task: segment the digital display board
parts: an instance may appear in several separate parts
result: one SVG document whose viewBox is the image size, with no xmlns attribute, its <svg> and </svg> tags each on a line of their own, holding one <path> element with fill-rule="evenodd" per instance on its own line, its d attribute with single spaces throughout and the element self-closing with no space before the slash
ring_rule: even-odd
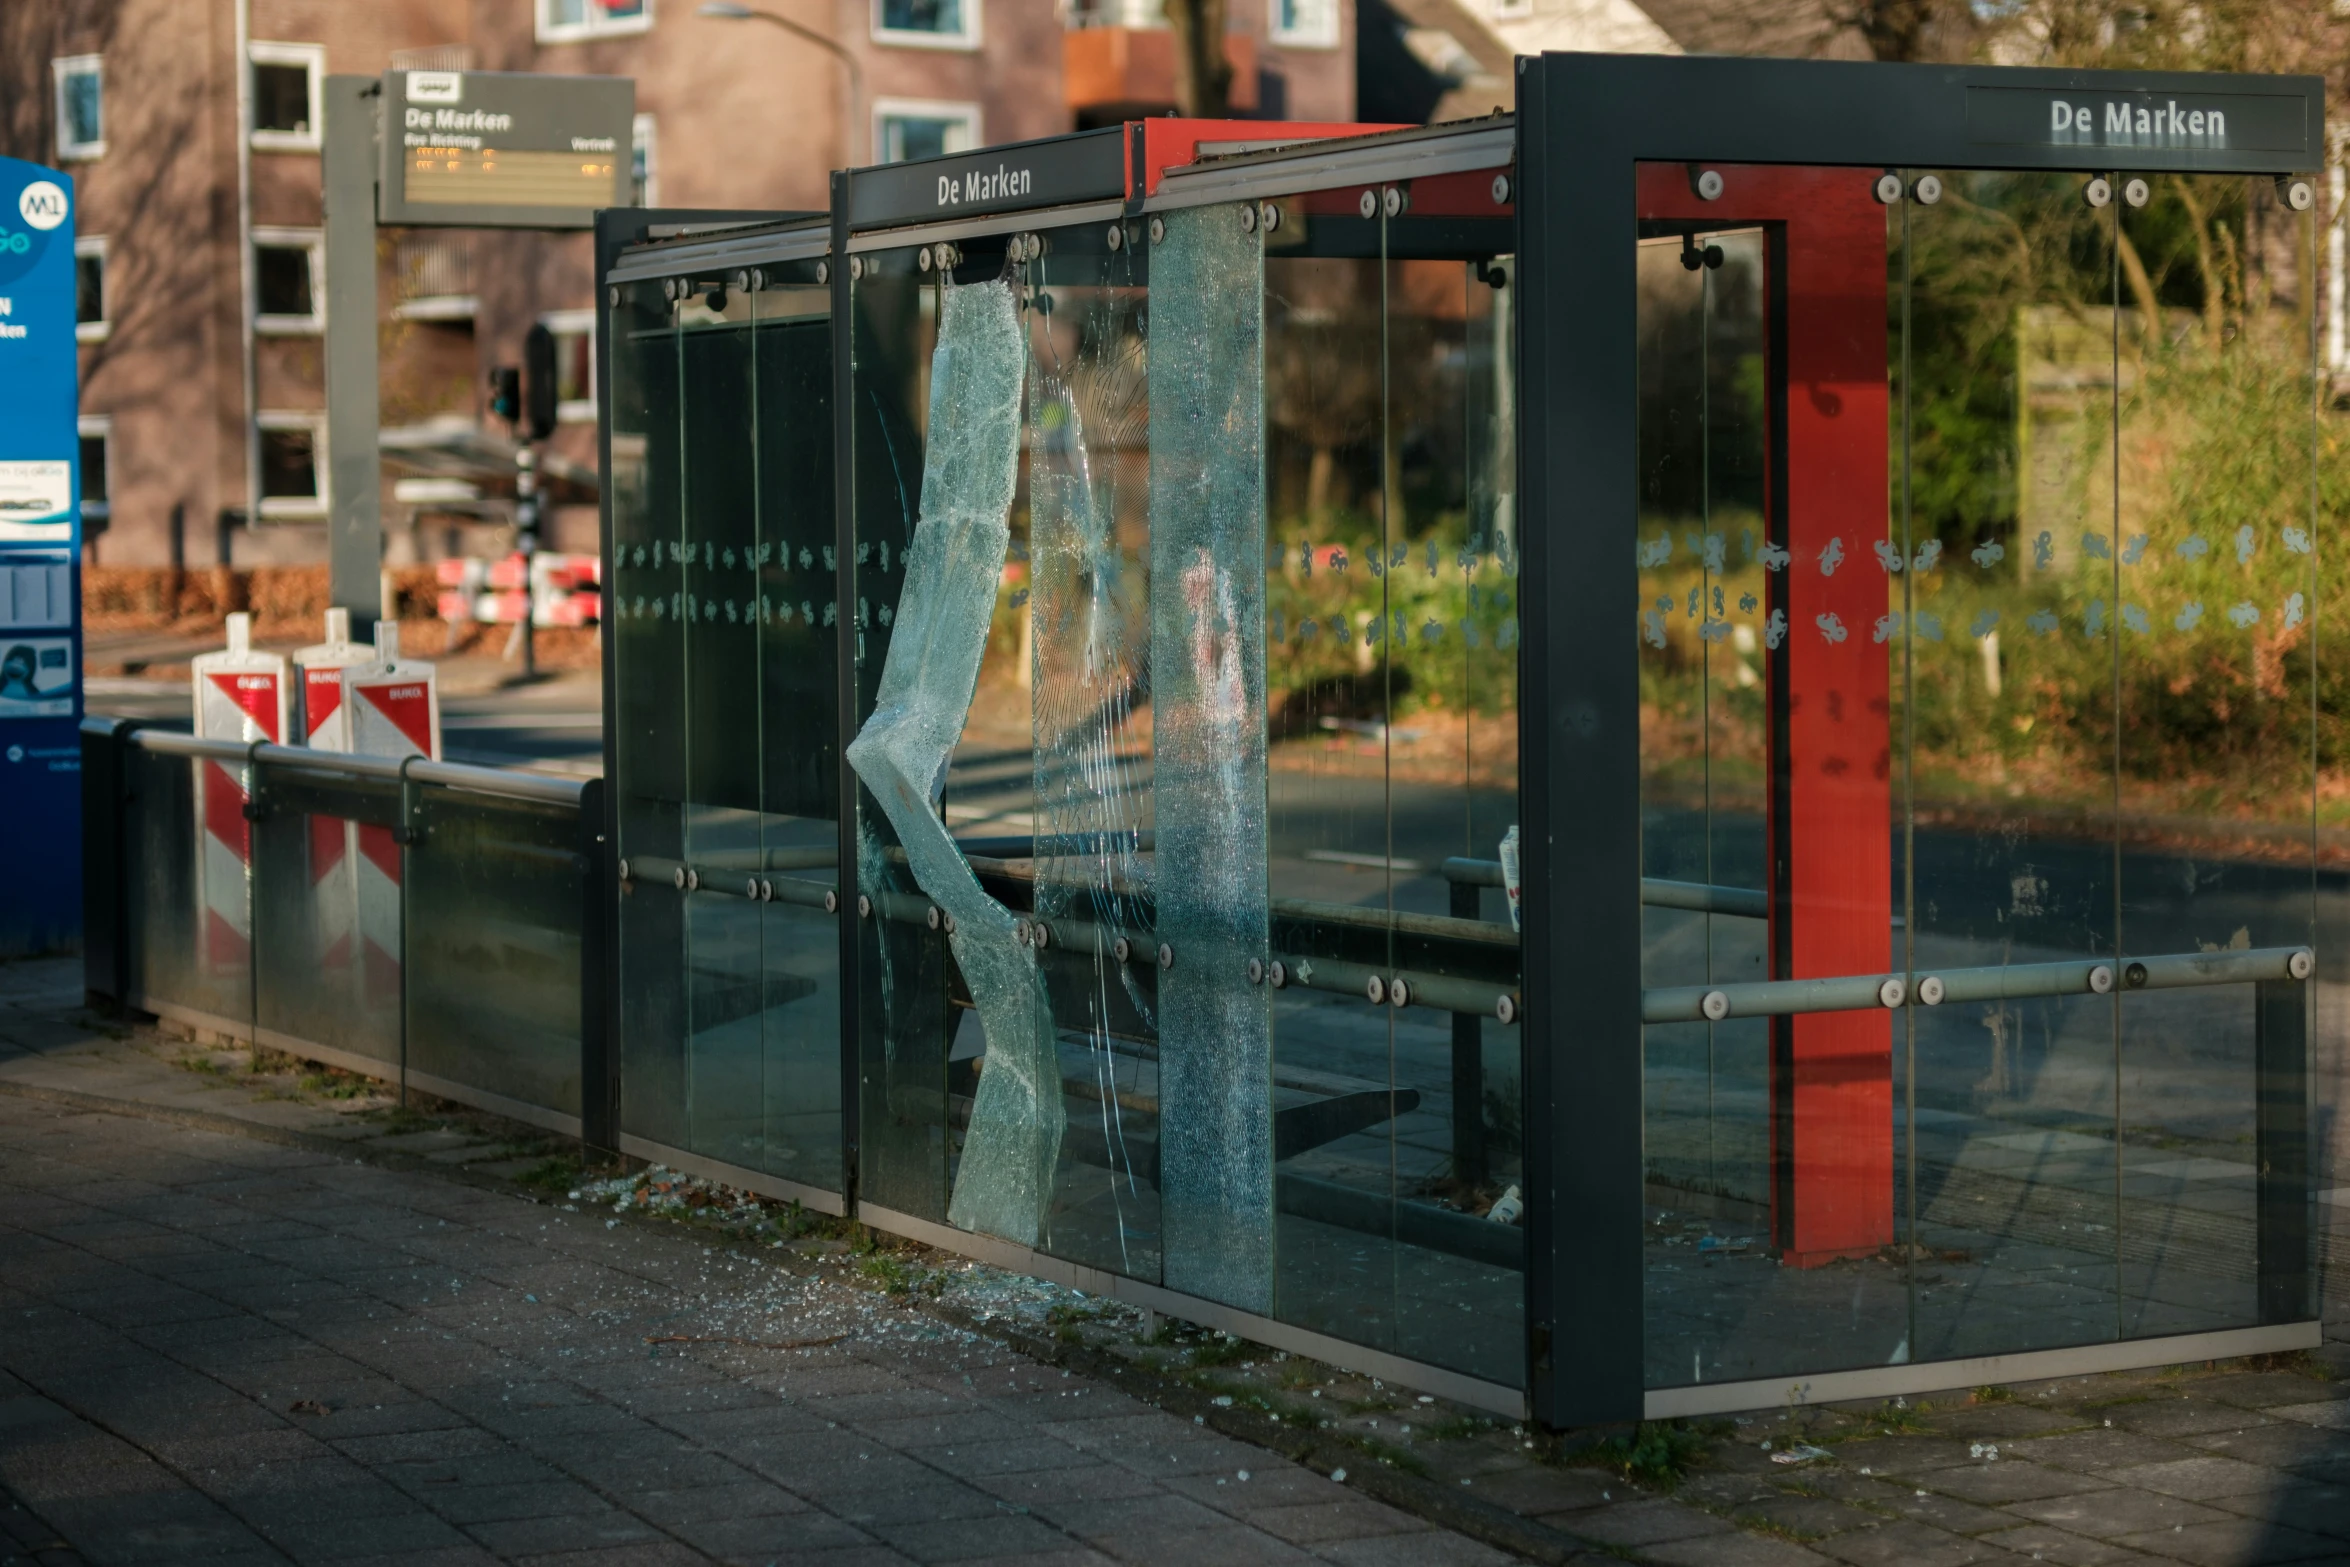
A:
<svg viewBox="0 0 2350 1567">
<path fill-rule="evenodd" d="M 438 224 L 479 227 L 588 228 L 597 209 L 628 204 L 635 86 L 626 78 L 510 73 L 408 70 L 391 72 L 384 78 L 378 218 L 385 225 Z"/>
</svg>

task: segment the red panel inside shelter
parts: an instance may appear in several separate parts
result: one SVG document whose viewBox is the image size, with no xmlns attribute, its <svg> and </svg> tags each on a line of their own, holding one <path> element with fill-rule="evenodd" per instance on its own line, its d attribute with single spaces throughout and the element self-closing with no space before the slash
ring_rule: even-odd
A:
<svg viewBox="0 0 2350 1567">
<path fill-rule="evenodd" d="M 1769 577 L 1769 609 L 1784 612 L 1786 635 L 1767 663 L 1771 719 L 1767 861 L 1771 868 L 1770 977 L 1784 979 L 1886 973 L 1891 966 L 1891 745 L 1888 648 L 1878 630 L 1888 599 L 1876 545 L 1888 538 L 1888 412 L 1885 213 L 1862 170 L 1710 165 L 1725 182 L 1718 199 L 1701 200 L 1684 165 L 1648 165 L 1639 172 L 1641 220 L 1767 231 L 1768 291 L 1782 305 L 1768 362 L 1785 370 L 1766 395 L 1781 404 L 1784 438 L 1769 449 L 1768 533 L 1791 558 Z M 1800 1268 L 1873 1253 L 1893 1240 L 1891 1013 L 1875 1010 L 1774 1019 L 1771 1079 L 1772 1233 L 1783 1262 Z"/>
</svg>

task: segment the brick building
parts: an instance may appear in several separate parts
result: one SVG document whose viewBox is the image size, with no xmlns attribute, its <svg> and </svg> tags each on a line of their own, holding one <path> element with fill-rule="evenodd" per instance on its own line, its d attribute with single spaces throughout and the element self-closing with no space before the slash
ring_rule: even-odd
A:
<svg viewBox="0 0 2350 1567">
<path fill-rule="evenodd" d="M 1173 55 L 1151 0 L 774 0 L 774 10 L 835 47 L 758 20 L 704 16 L 691 0 L 19 0 L 0 10 L 0 152 L 67 168 L 77 187 L 85 510 L 94 561 L 109 565 L 297 564 L 324 560 L 323 269 L 317 113 L 321 78 L 400 66 L 625 75 L 636 81 L 635 189 L 648 205 L 771 209 L 822 206 L 830 168 L 1034 137 L 1172 106 Z M 381 235 L 379 296 L 387 556 L 392 562 L 497 550 L 509 503 L 498 493 L 503 434 L 482 406 L 487 367 L 519 361 L 522 335 L 542 318 L 555 330 L 564 372 L 555 464 L 593 465 L 592 277 L 586 236 L 387 229 Z M 1348 119 L 1354 108 L 1353 0 L 1234 0 L 1230 40 L 1238 113 Z M 549 546 L 593 549 L 594 511 L 558 508 Z"/>
</svg>

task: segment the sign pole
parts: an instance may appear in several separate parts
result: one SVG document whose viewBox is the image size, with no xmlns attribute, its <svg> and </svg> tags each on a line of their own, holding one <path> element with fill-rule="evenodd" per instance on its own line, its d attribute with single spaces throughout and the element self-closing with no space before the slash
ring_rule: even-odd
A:
<svg viewBox="0 0 2350 1567">
<path fill-rule="evenodd" d="M 322 159 L 326 287 L 325 364 L 327 415 L 330 605 L 348 610 L 354 640 L 370 641 L 381 603 L 383 537 L 381 519 L 377 318 L 377 124 L 382 82 L 374 77 L 334 75 L 325 80 Z"/>
</svg>

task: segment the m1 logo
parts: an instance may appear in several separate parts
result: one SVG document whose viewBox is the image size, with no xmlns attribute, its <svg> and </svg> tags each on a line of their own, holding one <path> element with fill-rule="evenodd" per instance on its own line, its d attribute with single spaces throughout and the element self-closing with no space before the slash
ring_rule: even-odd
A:
<svg viewBox="0 0 2350 1567">
<path fill-rule="evenodd" d="M 69 203 L 65 191 L 53 181 L 35 180 L 24 186 L 20 193 L 18 205 L 21 219 L 30 227 L 39 231 L 53 230 L 65 222 L 69 212 Z"/>
<path fill-rule="evenodd" d="M 455 104 L 462 101 L 464 78 L 462 71 L 411 71 L 406 75 L 405 96 L 408 102 L 427 104 Z"/>
</svg>

